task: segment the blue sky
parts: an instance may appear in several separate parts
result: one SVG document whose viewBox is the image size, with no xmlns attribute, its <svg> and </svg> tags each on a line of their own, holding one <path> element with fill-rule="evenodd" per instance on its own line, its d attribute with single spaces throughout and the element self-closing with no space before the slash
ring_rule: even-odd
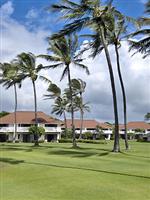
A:
<svg viewBox="0 0 150 200">
<path fill-rule="evenodd" d="M 45 28 L 49 28 L 53 31 L 55 32 L 56 31 L 60 28 L 61 24 L 56 20 L 58 18 L 53 14 L 49 13 L 44 9 L 46 8 L 50 5 L 54 3 L 59 2 L 59 0 L 12 0 L 11 2 L 13 3 L 15 10 L 15 11 L 12 16 L 13 18 L 22 23 L 26 24 L 28 20 L 29 21 L 33 23 L 31 24 L 34 26 L 44 26 Z M 134 17 L 138 17 L 142 15 L 144 11 L 144 2 L 146 2 L 146 0 L 114 0 L 114 3 L 113 3 L 123 14 L 128 15 Z M 34 13 L 36 15 L 34 16 L 31 21 L 31 17 L 30 15 L 30 19 L 28 18 L 27 17 L 27 13 L 32 10 Z M 1 0 L 1 5 L 9 1 L 6 0 Z M 45 22 L 44 20 L 45 18 Z"/>
<path fill-rule="evenodd" d="M 15 58 L 20 52 L 31 52 L 37 55 L 47 53 L 47 49 L 48 45 L 46 39 L 51 34 L 59 30 L 62 26 L 56 15 L 46 12 L 45 8 L 57 0 L 0 0 L 0 30 L 1 28 L 0 37 L 0 62 L 8 62 Z M 128 120 L 143 120 L 144 116 L 150 110 L 150 92 L 148 92 L 148 87 L 150 72 L 149 63 L 149 58 L 143 59 L 140 53 L 132 57 L 128 51 L 129 47 L 127 42 L 123 41 L 122 44 L 122 48 L 119 49 L 120 53 L 122 72 L 126 88 L 128 108 Z M 90 103 L 91 110 L 90 114 L 86 113 L 84 117 L 104 121 L 113 121 L 113 111 L 112 98 L 109 74 L 105 57 L 103 53 L 92 60 L 89 56 L 89 52 L 86 52 L 84 56 L 85 59 L 84 63 L 89 69 L 91 73 L 88 77 L 79 70 L 72 68 L 72 78 L 80 78 L 87 82 L 87 88 L 85 94 L 85 101 Z M 122 12 L 126 15 L 134 17 L 143 16 L 145 0 L 114 0 L 114 5 Z M 33 93 L 30 81 L 25 79 L 20 90 L 18 88 L 18 110 L 34 110 L 33 99 Z M 1 85 L 0 88 L 0 111 L 5 110 L 10 112 L 14 110 L 14 94 L 12 88 L 6 91 Z M 51 114 L 51 109 L 52 101 L 47 102 L 43 101 L 43 94 L 46 94 L 47 85 L 39 80 L 37 83 L 38 93 L 38 110 L 44 111 L 48 114 Z M 120 122 L 123 121 L 122 97 L 116 71 L 116 60 L 114 51 L 111 47 L 110 52 L 114 69 L 118 99 Z M 64 89 L 67 84 L 67 80 L 65 79 L 61 82 L 59 82 L 62 71 L 63 70 L 59 69 L 57 70 L 49 71 L 45 71 L 40 75 L 43 75 L 50 79 Z M 45 65 L 50 64 L 42 59 L 36 61 Z M 79 117 L 78 113 L 76 116 Z"/>
</svg>

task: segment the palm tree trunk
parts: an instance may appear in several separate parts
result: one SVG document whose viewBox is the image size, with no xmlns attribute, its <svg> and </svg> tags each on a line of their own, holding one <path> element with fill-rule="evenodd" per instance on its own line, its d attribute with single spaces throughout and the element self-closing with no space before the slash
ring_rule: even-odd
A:
<svg viewBox="0 0 150 200">
<path fill-rule="evenodd" d="M 72 126 L 72 135 L 73 139 L 72 137 L 73 147 L 76 148 L 77 147 L 76 140 L 75 128 L 74 123 L 74 113 L 73 102 L 73 98 L 72 93 L 73 95 L 71 84 L 71 78 L 69 64 L 68 66 L 68 78 L 69 88 L 71 96 L 71 100 L 70 98 L 71 102 L 71 112 Z"/>
<path fill-rule="evenodd" d="M 81 102 L 82 106 L 82 109 L 80 111 L 80 122 L 81 120 L 80 129 L 80 134 L 79 139 L 82 139 L 82 135 L 83 123 L 83 100 L 82 93 L 80 93 Z"/>
<path fill-rule="evenodd" d="M 121 86 L 122 93 L 123 99 L 124 116 L 124 120 L 125 134 L 125 147 L 127 151 L 129 148 L 128 142 L 127 129 L 127 114 L 126 109 L 127 111 L 126 106 L 126 97 L 124 85 L 121 72 L 120 64 L 119 53 L 118 48 L 116 43 L 115 45 L 115 49 L 117 61 L 117 66 L 119 78 Z"/>
<path fill-rule="evenodd" d="M 15 104 L 14 117 L 14 131 L 13 138 L 13 142 L 14 144 L 16 140 L 17 128 L 17 118 L 16 114 L 17 108 L 17 93 L 16 84 L 14 84 L 15 100 Z"/>
<path fill-rule="evenodd" d="M 37 99 L 36 92 L 35 81 L 32 80 L 34 95 L 34 99 L 35 113 L 35 127 L 37 128 L 38 123 L 37 118 Z M 38 138 L 38 134 L 36 132 L 35 137 L 35 146 L 39 146 Z"/>
<path fill-rule="evenodd" d="M 80 118 L 81 122 L 80 127 L 80 134 L 79 139 L 82 139 L 82 135 L 83 125 L 83 111 L 81 111 L 80 114 Z"/>
<path fill-rule="evenodd" d="M 119 138 L 119 128 L 118 115 L 117 100 L 116 91 L 114 78 L 112 66 L 110 57 L 107 45 L 105 39 L 103 28 L 100 25 L 100 33 L 102 42 L 104 49 L 107 62 L 110 76 L 111 84 L 113 99 L 114 114 L 115 120 L 115 128 L 114 139 L 114 143 L 113 152 L 118 152 L 120 151 Z"/>
<path fill-rule="evenodd" d="M 64 110 L 63 114 L 64 116 L 65 128 L 65 138 L 67 138 L 67 125 L 66 114 Z"/>
</svg>

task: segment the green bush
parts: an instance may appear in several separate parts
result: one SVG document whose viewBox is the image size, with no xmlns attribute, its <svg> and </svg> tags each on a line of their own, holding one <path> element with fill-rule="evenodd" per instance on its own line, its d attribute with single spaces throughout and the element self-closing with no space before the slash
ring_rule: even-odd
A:
<svg viewBox="0 0 150 200">
<path fill-rule="evenodd" d="M 93 138 L 93 133 L 89 132 L 85 132 L 83 137 L 85 138 L 83 139 L 87 139 L 92 140 Z"/>
<path fill-rule="evenodd" d="M 61 143 L 72 143 L 72 139 L 68 139 L 62 138 L 63 139 L 59 139 L 58 142 Z"/>
</svg>

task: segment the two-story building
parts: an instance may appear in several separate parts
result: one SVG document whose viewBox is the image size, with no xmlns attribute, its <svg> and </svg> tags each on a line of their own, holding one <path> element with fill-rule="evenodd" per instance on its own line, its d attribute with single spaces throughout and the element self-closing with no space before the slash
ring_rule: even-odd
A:
<svg viewBox="0 0 150 200">
<path fill-rule="evenodd" d="M 33 135 L 29 134 L 29 127 L 35 124 L 35 115 L 33 111 L 20 111 L 16 112 L 17 130 L 16 139 L 17 140 L 24 142 L 31 142 L 34 140 Z M 61 131 L 61 127 L 62 121 L 61 121 L 50 116 L 42 112 L 37 112 L 37 116 L 38 126 L 40 126 L 44 127 L 45 131 L 45 135 L 40 139 L 42 139 L 49 142 L 52 141 L 57 141 L 60 137 Z M 11 113 L 1 118 L 0 119 L 0 142 L 9 141 L 11 141 L 13 138 L 13 133 L 15 130 L 15 113 Z"/>
<path fill-rule="evenodd" d="M 87 133 L 85 132 L 90 132 L 94 135 L 96 136 L 97 132 L 97 128 L 99 127 L 102 131 L 103 135 L 108 139 L 110 139 L 112 132 L 112 128 L 109 124 L 105 123 L 101 123 L 95 120 L 83 120 L 83 125 L 82 134 Z M 81 120 L 79 119 L 75 119 L 74 122 L 76 134 L 79 135 L 80 133 L 81 124 Z M 67 128 L 71 129 L 72 120 L 71 119 L 67 119 Z"/>
<path fill-rule="evenodd" d="M 136 138 L 140 137 L 144 138 L 142 137 L 146 137 L 148 141 L 149 140 L 150 140 L 149 136 L 150 134 L 150 124 L 147 123 L 143 121 L 135 121 L 131 122 L 128 122 L 127 125 L 127 130 L 129 135 L 130 133 L 135 135 Z M 120 130 L 120 134 L 123 135 L 124 135 L 124 130 L 125 132 L 124 125 L 121 125 L 119 126 Z"/>
</svg>

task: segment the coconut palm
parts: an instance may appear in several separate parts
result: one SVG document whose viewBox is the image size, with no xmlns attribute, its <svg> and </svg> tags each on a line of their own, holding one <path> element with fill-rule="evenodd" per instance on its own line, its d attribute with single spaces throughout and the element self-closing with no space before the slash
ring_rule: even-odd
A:
<svg viewBox="0 0 150 200">
<path fill-rule="evenodd" d="M 15 100 L 14 117 L 14 127 L 13 140 L 14 144 L 16 140 L 17 128 L 17 118 L 16 114 L 17 110 L 17 84 L 20 89 L 21 87 L 21 81 L 18 75 L 19 75 L 19 70 L 18 66 L 15 65 L 15 63 L 13 63 L 13 61 L 9 63 L 0 63 L 0 84 L 3 84 L 4 88 L 5 86 L 7 90 L 8 89 L 13 86 L 14 88 Z"/>
<path fill-rule="evenodd" d="M 150 24 L 150 18 L 148 17 L 142 17 L 138 19 L 138 22 L 140 27 L 144 27 L 142 30 L 142 28 L 129 35 L 130 37 L 134 38 L 136 36 L 142 36 L 142 38 L 138 40 L 134 41 L 136 40 L 131 40 L 131 39 L 129 40 L 130 48 L 129 50 L 131 51 L 132 50 L 136 50 L 134 54 L 138 52 L 142 53 L 143 54 L 144 54 L 143 58 L 145 58 L 150 55 L 150 28 L 148 27 Z M 145 13 L 150 14 L 150 1 L 148 1 L 145 6 Z"/>
<path fill-rule="evenodd" d="M 76 35 L 71 36 L 71 35 L 67 37 L 64 36 L 54 40 L 51 40 L 49 37 L 49 46 L 48 50 L 53 54 L 49 55 L 40 55 L 38 56 L 44 58 L 48 61 L 52 62 L 54 63 L 48 66 L 45 66 L 45 69 L 53 69 L 57 68 L 64 67 L 64 69 L 60 79 L 60 82 L 66 75 L 68 79 L 68 83 L 71 96 L 70 95 L 71 105 L 71 113 L 72 125 L 73 143 L 73 147 L 77 147 L 75 135 L 74 118 L 73 100 L 72 93 L 73 93 L 71 85 L 71 65 L 79 67 L 81 69 L 85 70 L 88 75 L 89 73 L 88 68 L 83 64 L 82 63 L 83 60 L 78 58 L 75 54 L 77 50 L 78 46 L 78 39 Z"/>
<path fill-rule="evenodd" d="M 55 84 L 54 84 L 48 79 L 42 76 L 40 76 L 40 78 L 48 83 L 49 83 L 49 85 L 47 91 L 49 93 L 44 95 L 45 99 L 53 99 L 55 100 L 53 105 L 52 106 L 52 113 L 56 113 L 54 114 L 61 116 L 63 115 L 64 119 L 65 129 L 65 133 L 66 135 L 67 127 L 66 113 L 68 101 L 65 95 L 63 95 L 60 88 Z"/>
<path fill-rule="evenodd" d="M 80 122 L 81 120 L 80 128 L 80 132 L 79 139 L 83 138 L 82 137 L 83 123 L 83 119 L 85 111 L 86 112 L 90 112 L 89 102 L 88 104 L 88 102 L 84 103 L 83 104 L 83 100 L 82 97 L 76 96 L 74 100 L 74 105 L 77 111 L 79 110 L 80 114 Z"/>
<path fill-rule="evenodd" d="M 112 27 L 112 23 L 111 12 L 115 8 L 108 6 L 110 5 L 102 6 L 101 7 L 99 0 L 90 1 L 88 0 L 80 0 L 80 2 L 79 3 L 75 3 L 71 1 L 67 0 L 61 2 L 64 2 L 60 4 L 54 4 L 52 7 L 53 11 L 62 11 L 63 13 L 64 14 L 62 18 L 74 20 L 69 24 L 65 25 L 64 29 L 59 32 L 58 34 L 55 34 L 51 37 L 54 39 L 66 34 L 70 34 L 70 33 L 79 31 L 85 27 L 88 27 L 96 29 L 100 36 L 100 38 L 101 44 L 104 49 L 105 54 L 109 72 L 110 77 L 111 85 L 113 100 L 114 113 L 115 123 L 115 135 L 113 151 L 116 152 L 120 151 L 119 138 L 119 129 L 117 100 L 115 84 L 113 70 L 109 52 L 108 47 L 107 41 L 105 35 L 106 32 L 108 28 Z"/>
<path fill-rule="evenodd" d="M 38 76 L 39 71 L 43 68 L 42 64 L 36 65 L 36 56 L 34 54 L 30 53 L 22 53 L 17 56 L 16 62 L 18 65 L 21 72 L 20 77 L 21 80 L 26 80 L 24 79 L 29 78 L 32 82 L 34 97 L 34 105 L 35 121 L 35 125 L 37 128 L 38 123 L 37 114 L 37 100 L 36 87 L 36 83 Z M 35 134 L 35 146 L 37 146 L 39 145 L 38 140 L 38 134 Z"/>
<path fill-rule="evenodd" d="M 83 122 L 84 111 L 89 111 L 87 112 L 91 111 L 89 109 L 88 103 L 83 103 L 83 93 L 85 92 L 86 82 L 81 79 L 72 79 L 71 84 L 72 84 L 73 92 L 75 96 L 79 94 L 79 98 L 78 95 L 76 99 L 75 97 L 75 103 L 78 108 L 79 108 L 80 114 L 81 123 L 80 128 L 80 134 L 79 138 L 83 137 L 82 136 Z"/>
</svg>

